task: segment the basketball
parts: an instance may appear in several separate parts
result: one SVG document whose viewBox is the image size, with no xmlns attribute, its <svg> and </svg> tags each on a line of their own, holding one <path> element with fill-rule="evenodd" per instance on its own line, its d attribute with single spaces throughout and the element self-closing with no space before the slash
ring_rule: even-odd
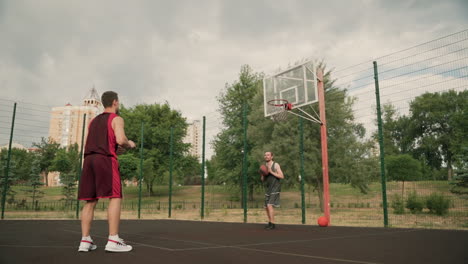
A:
<svg viewBox="0 0 468 264">
<path fill-rule="evenodd" d="M 259 173 L 264 176 L 268 175 L 269 174 L 268 169 L 266 165 L 261 165 L 259 169 Z"/>
<path fill-rule="evenodd" d="M 318 218 L 318 225 L 322 227 L 327 227 L 328 225 L 328 219 L 324 216 L 322 216 Z"/>
</svg>

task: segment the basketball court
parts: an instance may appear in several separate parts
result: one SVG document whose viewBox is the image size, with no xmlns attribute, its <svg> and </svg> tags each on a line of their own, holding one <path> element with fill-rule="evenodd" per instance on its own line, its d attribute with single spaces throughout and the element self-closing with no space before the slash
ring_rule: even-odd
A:
<svg viewBox="0 0 468 264">
<path fill-rule="evenodd" d="M 315 226 L 299 225 L 279 225 L 276 230 L 264 230 L 262 224 L 225 223 L 167 220 L 128 220 L 121 223 L 121 236 L 135 249 L 128 253 L 105 253 L 104 248 L 107 238 L 107 221 L 95 221 L 91 233 L 98 247 L 95 251 L 84 253 L 77 252 L 81 234 L 79 221 L 29 220 L 4 220 L 0 225 L 0 263 L 65 263 L 69 264 L 78 263 L 205 263 L 209 264 L 222 263 L 328 263 L 332 264 L 351 263 L 466 263 L 468 252 L 466 248 L 468 241 L 468 231 L 409 229 L 330 227 L 323 228 Z"/>
</svg>

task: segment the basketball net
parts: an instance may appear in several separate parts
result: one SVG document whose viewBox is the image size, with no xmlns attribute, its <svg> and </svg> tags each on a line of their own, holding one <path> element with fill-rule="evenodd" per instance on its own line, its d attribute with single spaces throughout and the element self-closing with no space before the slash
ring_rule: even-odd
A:
<svg viewBox="0 0 468 264">
<path fill-rule="evenodd" d="M 292 109 L 293 105 L 286 100 L 284 99 L 273 99 L 268 102 L 268 104 L 277 108 L 278 109 L 279 109 L 276 114 L 272 115 L 271 118 L 273 121 L 277 122 L 286 120 L 288 116 L 288 111 L 290 111 Z"/>
<path fill-rule="evenodd" d="M 270 106 L 273 106 L 279 109 L 275 114 L 271 116 L 271 119 L 276 122 L 284 121 L 287 119 L 289 114 L 292 114 L 310 121 L 317 123 L 322 124 L 318 115 L 312 107 L 312 109 L 318 117 L 315 117 L 301 109 L 302 108 L 297 108 L 303 115 L 291 111 L 293 108 L 293 104 L 289 103 L 287 100 L 283 99 L 274 99 L 267 102 Z"/>
</svg>

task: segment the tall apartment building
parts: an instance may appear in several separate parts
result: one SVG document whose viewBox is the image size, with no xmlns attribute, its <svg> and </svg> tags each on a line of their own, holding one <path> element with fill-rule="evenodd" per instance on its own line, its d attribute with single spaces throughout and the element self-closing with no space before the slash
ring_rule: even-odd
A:
<svg viewBox="0 0 468 264">
<path fill-rule="evenodd" d="M 61 147 L 67 147 L 77 143 L 79 147 L 81 147 L 81 143 L 83 123 L 84 114 L 86 114 L 85 127 L 87 128 L 90 121 L 102 111 L 102 105 L 100 101 L 100 97 L 95 88 L 93 87 L 84 99 L 82 105 L 78 106 L 74 106 L 68 103 L 67 105 L 60 107 L 53 107 L 51 113 L 49 132 L 49 137 L 56 142 L 60 144 Z M 87 129 L 85 129 L 85 139 L 86 141 Z"/>
<path fill-rule="evenodd" d="M 201 153 L 200 155 L 201 149 L 201 140 L 200 136 L 201 132 L 201 124 L 200 120 L 194 120 L 193 122 L 189 123 L 189 125 L 187 129 L 187 133 L 183 141 L 184 143 L 188 143 L 192 145 L 191 146 L 189 150 L 189 154 L 195 156 L 200 159 L 201 157 Z"/>
</svg>

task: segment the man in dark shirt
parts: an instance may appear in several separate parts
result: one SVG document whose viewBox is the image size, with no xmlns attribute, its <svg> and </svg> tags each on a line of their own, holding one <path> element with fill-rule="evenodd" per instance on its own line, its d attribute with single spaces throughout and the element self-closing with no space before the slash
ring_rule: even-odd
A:
<svg viewBox="0 0 468 264">
<path fill-rule="evenodd" d="M 283 173 L 279 164 L 273 161 L 273 152 L 265 152 L 264 156 L 265 164 L 268 169 L 268 173 L 265 177 L 262 173 L 260 178 L 265 185 L 265 202 L 264 206 L 266 210 L 267 216 L 269 221 L 267 226 L 265 226 L 265 229 L 275 229 L 274 211 L 274 207 L 279 207 L 280 205 L 281 179 L 285 179 Z"/>
</svg>

